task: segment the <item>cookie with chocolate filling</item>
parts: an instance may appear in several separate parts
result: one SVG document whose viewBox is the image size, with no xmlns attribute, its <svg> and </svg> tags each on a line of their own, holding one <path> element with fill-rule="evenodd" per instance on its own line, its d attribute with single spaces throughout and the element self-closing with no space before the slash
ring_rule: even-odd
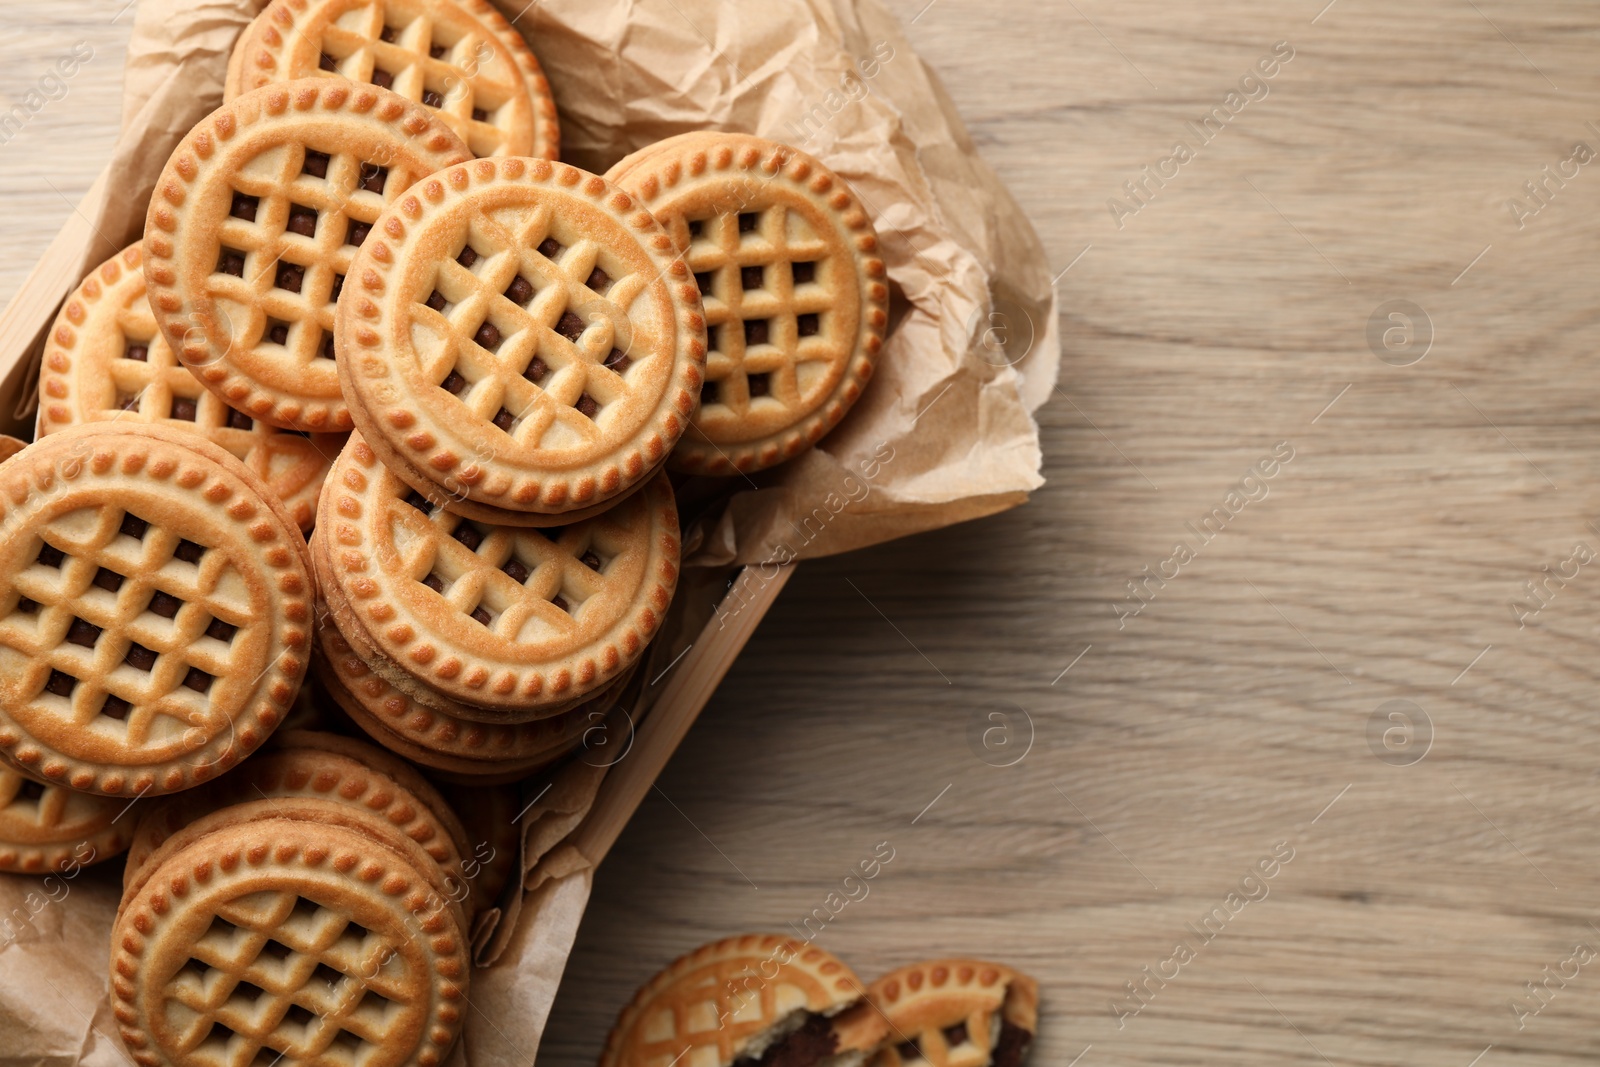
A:
<svg viewBox="0 0 1600 1067">
<path fill-rule="evenodd" d="M 887 1022 L 888 1035 L 869 1063 L 872 1067 L 1020 1067 L 1037 1029 L 1038 986 L 1035 980 L 1003 965 L 968 959 L 942 959 L 910 965 L 883 976 L 869 987 L 868 997 Z"/>
<path fill-rule="evenodd" d="M 665 1067 L 677 1063 L 697 1067 L 859 1067 L 888 1031 L 882 1015 L 865 999 L 863 985 L 847 965 L 820 948 L 794 937 L 750 934 L 710 943 L 676 960 L 644 985 L 621 1013 L 607 1041 L 599 1067 Z"/>
<path fill-rule="evenodd" d="M 857 401 L 873 372 L 887 329 L 888 288 L 886 270 L 871 219 L 843 179 L 800 150 L 751 135 L 687 133 L 645 148 L 619 162 L 606 176 L 657 217 L 683 256 L 702 295 L 708 354 L 699 410 L 671 458 L 672 467 L 689 473 L 727 475 L 764 469 L 794 457 L 829 432 Z"/>
</svg>

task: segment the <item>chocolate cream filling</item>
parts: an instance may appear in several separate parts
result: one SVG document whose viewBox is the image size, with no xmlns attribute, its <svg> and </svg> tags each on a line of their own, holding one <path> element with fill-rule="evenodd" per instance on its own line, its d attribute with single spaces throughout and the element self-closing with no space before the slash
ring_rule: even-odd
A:
<svg viewBox="0 0 1600 1067">
<path fill-rule="evenodd" d="M 1027 1052 L 1032 1040 L 1032 1033 L 1006 1020 L 1003 1020 L 991 1054 L 991 1067 L 1019 1067 Z"/>
<path fill-rule="evenodd" d="M 736 1067 L 813 1067 L 836 1052 L 838 1040 L 830 1019 L 820 1015 L 810 1013 L 799 1026 L 767 1047 L 759 1058 L 747 1058 L 736 1061 Z"/>
<path fill-rule="evenodd" d="M 1033 1033 L 995 1015 L 991 1018 L 989 1067 L 1019 1067 L 1031 1044 Z M 943 1033 L 947 1047 L 953 1049 L 968 1042 L 970 1038 L 967 1023 L 961 1022 L 944 1029 Z M 910 1064 L 925 1059 L 917 1039 L 900 1043 L 898 1050 L 902 1064 Z"/>
</svg>

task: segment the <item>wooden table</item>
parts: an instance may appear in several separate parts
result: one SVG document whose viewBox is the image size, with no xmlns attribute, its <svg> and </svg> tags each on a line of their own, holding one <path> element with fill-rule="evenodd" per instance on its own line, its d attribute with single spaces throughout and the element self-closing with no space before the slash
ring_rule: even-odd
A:
<svg viewBox="0 0 1600 1067">
<path fill-rule="evenodd" d="M 1040 229 L 1060 277 L 1066 350 L 1059 396 L 1040 412 L 1049 482 L 1028 508 L 801 569 L 604 867 L 546 1042 L 545 1063 L 589 1064 L 632 987 L 676 953 L 728 932 L 797 927 L 881 841 L 895 854 L 867 897 L 830 918 L 819 940 L 869 976 L 932 953 L 975 953 L 1014 962 L 1042 979 L 1045 1021 L 1034 1064 L 1582 1064 L 1600 1054 L 1600 742 L 1595 645 L 1600 635 L 1600 375 L 1590 363 L 1599 335 L 1600 170 L 1574 159 L 1600 149 L 1600 12 L 1572 0 L 1520 6 L 1503 0 L 1236 0 L 1207 4 L 1032 0 L 1002 19 L 981 0 L 894 0 L 899 14 Z M 8 3 L 0 91 L 14 100 L 75 40 L 97 50 L 68 90 L 0 151 L 7 239 L 0 253 L 0 288 L 7 296 L 101 163 L 116 121 L 120 51 L 129 27 L 104 0 Z M 1275 76 L 1240 83 L 1265 56 Z"/>
</svg>

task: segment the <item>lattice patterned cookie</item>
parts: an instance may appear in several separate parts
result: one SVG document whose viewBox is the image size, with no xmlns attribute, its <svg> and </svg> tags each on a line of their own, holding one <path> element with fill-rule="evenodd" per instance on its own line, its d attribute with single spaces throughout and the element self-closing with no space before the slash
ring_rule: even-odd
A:
<svg viewBox="0 0 1600 1067">
<path fill-rule="evenodd" d="M 468 993 L 467 941 L 460 911 L 445 900 L 426 859 L 370 832 L 265 806 L 263 816 L 216 829 L 164 858 L 121 907 L 112 935 L 110 1004 L 124 1043 L 140 1067 L 213 1067 L 277 1063 L 283 1067 L 439 1065 L 458 1036 Z"/>
<path fill-rule="evenodd" d="M 263 85 L 319 75 L 382 86 L 432 110 L 469 145 L 474 155 L 557 157 L 559 149 L 558 118 L 550 88 L 537 60 L 520 34 L 485 0 L 275 0 L 240 39 L 230 71 L 237 67 L 237 89 L 229 88 L 227 98 Z"/>
<path fill-rule="evenodd" d="M 312 667 L 324 687 L 355 724 L 388 749 L 428 768 L 485 782 L 512 782 L 552 763 L 581 743 L 584 733 L 602 719 L 611 699 L 628 680 L 627 673 L 592 701 L 558 716 L 522 723 L 484 723 L 461 718 L 448 711 L 417 702 L 372 670 L 332 624 L 317 628 L 318 652 Z"/>
<path fill-rule="evenodd" d="M 429 852 L 387 819 L 385 813 L 351 803 L 340 797 L 288 794 L 246 800 L 214 806 L 195 794 L 200 790 L 158 799 L 146 809 L 132 837 L 123 877 L 123 904 L 132 899 L 167 858 L 213 831 L 270 816 L 349 827 L 402 853 L 415 869 L 428 871 L 431 883 L 445 890 L 452 885 L 453 876 L 440 867 Z M 441 901 L 451 896 L 441 893 Z"/>
<path fill-rule="evenodd" d="M 0 498 L 8 508 L 0 518 L 0 755 L 36 777 L 114 796 L 183 790 L 227 770 L 266 739 L 291 705 L 309 659 L 313 593 L 304 540 L 289 516 L 261 482 L 228 452 L 196 435 L 158 425 L 99 426 L 77 426 L 48 436 L 0 467 Z"/>
<path fill-rule="evenodd" d="M 926 1063 L 932 1067 L 1019 1067 L 1037 1029 L 1038 986 L 1033 979 L 1006 966 L 969 959 L 946 959 L 914 964 L 887 974 L 870 985 L 867 995 L 888 1021 L 890 1034 L 872 1061 L 872 1067 L 910 1067 Z"/>
<path fill-rule="evenodd" d="M 335 368 L 334 311 L 352 260 L 384 208 L 417 179 L 470 156 L 456 134 L 415 105 L 381 89 L 325 79 L 307 79 L 246 93 L 209 115 L 179 144 L 159 178 L 147 217 L 144 271 L 157 324 L 181 361 L 218 397 L 256 419 L 295 429 L 317 431 L 346 430 L 351 424 Z"/>
<path fill-rule="evenodd" d="M 27 873 L 58 872 L 113 857 L 126 849 L 133 830 L 133 817 L 122 818 L 129 804 L 125 801 L 81 793 L 59 785 L 45 785 L 6 769 L 0 769 L 0 871 Z"/>
<path fill-rule="evenodd" d="M 426 777 L 415 767 L 385 750 L 356 737 L 321 731 L 293 731 L 283 730 L 273 737 L 273 747 L 283 749 L 308 749 L 357 761 L 378 775 L 385 776 L 416 797 L 435 825 L 444 830 L 460 855 L 466 855 L 470 845 L 469 835 L 454 810 Z"/>
<path fill-rule="evenodd" d="M 753 136 L 697 133 L 675 137 L 624 159 L 608 174 L 661 220 L 685 257 L 703 295 L 709 351 L 699 414 L 672 457 L 673 467 L 695 473 L 728 474 L 765 468 L 790 458 L 831 430 L 854 404 L 872 374 L 887 325 L 887 276 L 871 221 L 844 181 L 814 158 L 798 150 Z"/>
<path fill-rule="evenodd" d="M 880 1017 L 863 999 L 863 985 L 842 961 L 805 941 L 779 935 L 746 935 L 708 944 L 676 960 L 644 985 L 620 1014 L 602 1053 L 600 1067 L 728 1067 L 736 1060 L 759 1061 L 764 1057 L 795 1067 L 826 1063 L 830 1067 L 859 1062 L 887 1031 Z"/>
<path fill-rule="evenodd" d="M 464 721 L 493 725 L 503 725 L 559 717 L 583 705 L 586 698 L 571 699 L 531 708 L 490 709 L 454 700 L 430 686 L 421 683 L 409 673 L 388 660 L 362 626 L 349 599 L 338 584 L 329 583 L 318 586 L 322 601 L 322 625 L 330 628 L 372 672 L 418 706 L 433 709 Z M 335 573 L 325 540 L 310 545 L 314 572 L 325 575 Z M 329 694 L 335 708 L 344 713 L 343 706 Z"/>
<path fill-rule="evenodd" d="M 47 337 L 40 374 L 37 434 L 41 437 L 67 426 L 96 421 L 159 422 L 200 433 L 238 457 L 280 497 L 303 530 L 310 530 L 323 477 L 344 442 L 344 434 L 307 434 L 281 430 L 232 408 L 203 387 L 188 369 L 179 364 L 164 335 L 158 329 L 147 298 L 139 244 L 116 255 L 87 276 L 65 304 Z"/>
<path fill-rule="evenodd" d="M 676 509 L 669 481 L 659 474 L 639 492 L 599 517 L 559 528 L 535 529 L 486 525 L 433 505 L 385 468 L 358 433 L 339 458 L 325 488 L 313 544 L 320 585 L 342 636 L 390 683 L 425 704 L 438 697 L 503 713 L 500 722 L 546 717 L 606 688 L 636 662 L 662 620 L 676 586 L 680 553 Z"/>
<path fill-rule="evenodd" d="M 340 376 L 355 423 L 387 465 L 421 494 L 472 518 L 509 524 L 550 525 L 597 512 L 647 481 L 688 426 L 703 373 L 704 335 L 698 293 L 660 224 L 623 193 L 596 176 L 545 160 L 471 162 L 426 179 L 385 212 L 377 233 L 352 265 L 352 287 L 339 307 Z"/>
<path fill-rule="evenodd" d="M 334 800 L 373 815 L 424 850 L 448 875 L 459 882 L 463 877 L 463 846 L 467 833 L 442 796 L 414 770 L 361 742 L 320 733 L 298 732 L 256 755 L 237 771 L 202 791 L 202 795 L 185 794 L 154 805 L 140 817 L 129 851 L 125 887 L 131 885 L 137 869 L 176 832 L 204 812 L 256 800 L 297 797 Z M 373 762 L 385 764 L 383 771 L 372 766 Z"/>
</svg>

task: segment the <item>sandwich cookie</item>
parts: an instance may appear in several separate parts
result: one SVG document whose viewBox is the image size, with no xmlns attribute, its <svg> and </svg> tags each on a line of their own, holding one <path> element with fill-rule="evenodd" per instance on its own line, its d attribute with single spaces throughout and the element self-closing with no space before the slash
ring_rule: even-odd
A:
<svg viewBox="0 0 1600 1067">
<path fill-rule="evenodd" d="M 339 307 L 340 378 L 355 423 L 381 460 L 424 497 L 471 519 L 508 525 L 558 525 L 597 514 L 647 481 L 689 426 L 703 376 L 705 341 L 698 291 L 661 224 L 626 195 L 597 176 L 543 160 L 478 160 L 427 178 L 386 211 L 373 238 L 351 266 L 351 287 Z"/>
<path fill-rule="evenodd" d="M 535 529 L 485 524 L 431 503 L 382 465 L 361 434 L 355 434 L 338 460 L 322 494 L 313 558 L 330 616 L 349 645 L 377 674 L 419 703 L 439 707 L 439 697 L 500 716 L 500 722 L 550 717 L 606 689 L 636 663 L 663 620 L 677 583 L 681 546 L 674 497 L 667 477 L 658 474 L 640 491 L 596 518 L 557 528 Z"/>
<path fill-rule="evenodd" d="M 560 147 L 557 113 L 548 82 L 522 35 L 486 0 L 274 0 L 239 39 L 230 65 L 226 99 L 268 84 L 315 76 L 338 78 L 391 90 L 430 110 L 462 138 L 476 156 L 533 156 L 556 159 Z"/>
<path fill-rule="evenodd" d="M 31 776 L 86 792 L 131 796 L 175 792 L 206 781 L 235 765 L 264 741 L 291 707 L 309 661 L 314 595 L 304 539 L 271 491 L 231 453 L 195 434 L 158 424 L 87 424 L 48 435 L 0 467 L 0 757 Z"/>
<path fill-rule="evenodd" d="M 70 871 L 119 854 L 127 848 L 133 829 L 133 817 L 122 818 L 129 805 L 127 801 L 81 793 L 59 785 L 45 785 L 6 769 L 0 769 L 0 871 L 19 873 L 45 873 Z"/>
<path fill-rule="evenodd" d="M 1026 1055 L 1037 1029 L 1038 988 L 1035 980 L 1003 965 L 968 959 L 934 960 L 901 968 L 873 982 L 867 995 L 888 1021 L 889 1035 L 870 1063 L 876 1067 L 1018 1067 Z"/>
<path fill-rule="evenodd" d="M 424 850 L 455 884 L 462 884 L 466 830 L 436 789 L 412 768 L 365 743 L 327 733 L 287 732 L 234 773 L 206 788 L 200 795 L 186 794 L 154 806 L 140 819 L 130 849 L 124 883 L 127 888 L 150 855 L 178 830 L 200 814 L 259 799 L 298 797 L 334 800 L 373 815 Z"/>
<path fill-rule="evenodd" d="M 628 673 L 591 701 L 557 716 L 521 723 L 489 723 L 473 721 L 418 702 L 388 683 L 355 653 L 333 625 L 318 629 L 318 652 L 312 668 L 326 690 L 359 728 L 392 752 L 450 778 L 482 784 L 501 784 L 518 780 L 556 761 L 580 745 L 586 732 L 600 722 L 615 695 L 627 684 Z"/>
<path fill-rule="evenodd" d="M 831 430 L 857 400 L 874 370 L 887 327 L 888 279 L 872 223 L 843 180 L 805 152 L 750 135 L 690 133 L 650 146 L 619 162 L 608 175 L 662 221 L 692 270 L 703 298 L 709 351 L 699 413 L 672 457 L 673 468 L 692 473 L 729 474 L 759 470 L 792 458 Z"/>
<path fill-rule="evenodd" d="M 599 1067 L 730 1067 L 736 1061 L 762 1067 L 858 1067 L 888 1031 L 882 1018 L 863 997 L 864 988 L 850 968 L 829 953 L 804 941 L 779 935 L 745 935 L 705 945 L 672 963 L 642 987 L 621 1013 L 602 1054 Z"/>
<path fill-rule="evenodd" d="M 123 903 L 112 931 L 110 1001 L 121 1038 L 139 1067 L 201 1067 L 248 1063 L 439 1065 L 459 1035 L 468 995 L 469 963 L 463 916 L 445 897 L 433 861 L 367 821 L 352 826 L 356 810 L 309 812 L 287 801 L 279 811 L 259 800 L 243 818 L 237 808 L 217 814 L 222 823 L 160 859 Z"/>
<path fill-rule="evenodd" d="M 367 240 L 382 210 L 419 178 L 471 156 L 458 137 L 424 109 L 380 88 L 327 79 L 305 79 L 243 94 L 205 118 L 179 145 L 159 177 L 147 217 L 144 245 L 144 273 L 156 323 L 181 362 L 229 407 L 276 426 L 313 432 L 347 430 L 351 424 L 335 368 L 334 311 L 356 250 Z"/>
<path fill-rule="evenodd" d="M 89 422 L 160 423 L 199 433 L 236 456 L 274 491 L 303 530 L 310 530 L 323 477 L 344 442 L 345 434 L 307 434 L 284 431 L 231 407 L 206 389 L 178 360 L 156 323 L 147 298 L 140 245 L 127 248 L 89 274 L 67 301 L 47 337 L 40 372 L 37 436 L 42 437 L 65 427 Z"/>
</svg>

